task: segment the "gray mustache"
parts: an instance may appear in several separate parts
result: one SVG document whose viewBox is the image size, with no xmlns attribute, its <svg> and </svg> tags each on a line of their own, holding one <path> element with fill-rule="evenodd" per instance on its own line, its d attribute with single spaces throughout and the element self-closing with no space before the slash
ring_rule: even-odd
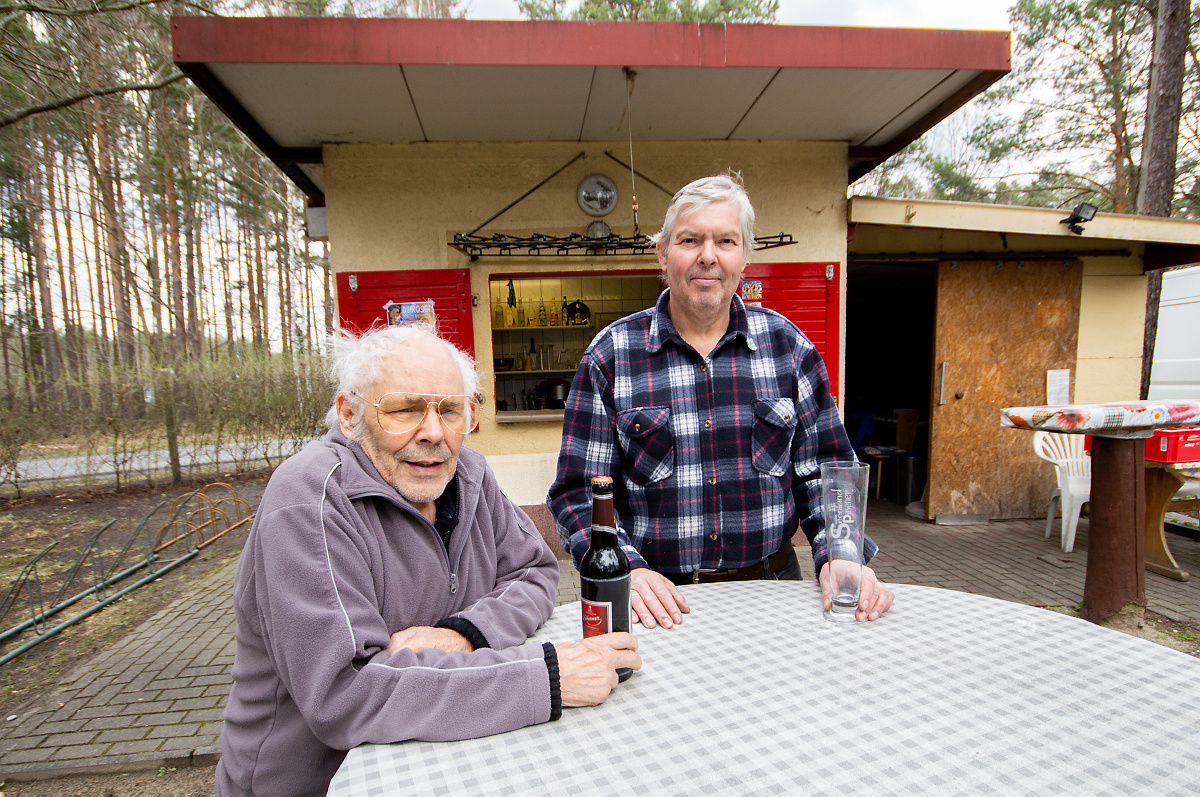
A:
<svg viewBox="0 0 1200 797">
<path fill-rule="evenodd" d="M 447 461 L 450 457 L 450 452 L 448 448 L 442 445 L 429 446 L 421 445 L 409 445 L 394 454 L 395 461 L 400 462 L 417 460 L 422 461 L 435 461 L 441 463 Z"/>
</svg>

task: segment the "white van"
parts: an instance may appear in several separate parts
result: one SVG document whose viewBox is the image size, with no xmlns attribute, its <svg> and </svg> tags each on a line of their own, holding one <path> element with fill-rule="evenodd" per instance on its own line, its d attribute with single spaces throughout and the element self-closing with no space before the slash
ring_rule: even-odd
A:
<svg viewBox="0 0 1200 797">
<path fill-rule="evenodd" d="M 1163 273 L 1158 325 L 1148 399 L 1200 399 L 1200 264 Z"/>
</svg>

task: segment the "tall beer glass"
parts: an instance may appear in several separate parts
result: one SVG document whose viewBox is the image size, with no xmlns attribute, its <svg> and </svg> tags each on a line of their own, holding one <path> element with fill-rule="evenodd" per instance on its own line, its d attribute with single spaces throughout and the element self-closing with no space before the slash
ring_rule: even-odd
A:
<svg viewBox="0 0 1200 797">
<path fill-rule="evenodd" d="M 829 561 L 828 566 L 829 579 L 832 596 L 832 608 L 825 615 L 834 622 L 854 622 L 859 600 L 869 471 L 869 465 L 857 463 L 829 462 L 821 464 L 821 480 L 822 502 Z"/>
</svg>

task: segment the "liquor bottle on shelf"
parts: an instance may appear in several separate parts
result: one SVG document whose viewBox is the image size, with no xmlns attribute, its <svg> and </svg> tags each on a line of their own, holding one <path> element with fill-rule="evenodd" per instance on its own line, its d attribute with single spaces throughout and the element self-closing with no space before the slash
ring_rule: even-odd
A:
<svg viewBox="0 0 1200 797">
<path fill-rule="evenodd" d="M 539 306 L 537 317 L 539 326 L 544 327 L 548 325 L 548 316 L 544 301 Z"/>
<path fill-rule="evenodd" d="M 571 325 L 574 323 L 569 310 L 566 295 L 564 295 L 563 298 L 560 315 L 562 325 L 566 326 Z"/>
<path fill-rule="evenodd" d="M 517 319 L 516 319 L 518 327 L 526 327 L 526 310 L 524 302 L 520 302 L 517 307 Z"/>
<path fill-rule="evenodd" d="M 554 327 L 559 325 L 559 313 L 557 308 L 552 299 L 549 314 L 549 326 Z"/>
<path fill-rule="evenodd" d="M 583 634 L 585 638 L 611 632 L 631 630 L 631 571 L 627 557 L 619 545 L 613 503 L 613 481 L 611 477 L 599 476 L 591 478 L 592 505 L 590 546 L 581 561 L 579 569 L 581 592 Z M 619 682 L 628 679 L 633 671 L 628 668 L 618 668 Z"/>
<path fill-rule="evenodd" d="M 505 311 L 505 322 L 506 327 L 514 327 L 516 322 L 516 302 L 514 285 L 512 279 L 507 282 L 508 292 L 508 298 L 507 307 Z"/>
<path fill-rule="evenodd" d="M 531 336 L 530 341 L 529 353 L 526 359 L 526 371 L 533 371 L 538 370 L 538 358 L 535 346 L 535 339 Z"/>
<path fill-rule="evenodd" d="M 590 310 L 586 304 L 579 300 L 577 300 L 568 306 L 569 316 L 573 325 L 586 325 L 590 323 Z"/>
</svg>

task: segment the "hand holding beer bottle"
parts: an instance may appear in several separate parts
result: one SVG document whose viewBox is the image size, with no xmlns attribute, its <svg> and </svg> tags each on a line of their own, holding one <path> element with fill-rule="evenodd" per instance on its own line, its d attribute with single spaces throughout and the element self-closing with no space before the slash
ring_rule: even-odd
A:
<svg viewBox="0 0 1200 797">
<path fill-rule="evenodd" d="M 577 642 L 555 645 L 558 659 L 562 707 L 577 707 L 601 704 L 618 684 L 618 671 L 640 669 L 642 661 L 636 651 L 638 646 L 637 637 L 630 633 L 619 632 L 588 638 Z"/>
</svg>

